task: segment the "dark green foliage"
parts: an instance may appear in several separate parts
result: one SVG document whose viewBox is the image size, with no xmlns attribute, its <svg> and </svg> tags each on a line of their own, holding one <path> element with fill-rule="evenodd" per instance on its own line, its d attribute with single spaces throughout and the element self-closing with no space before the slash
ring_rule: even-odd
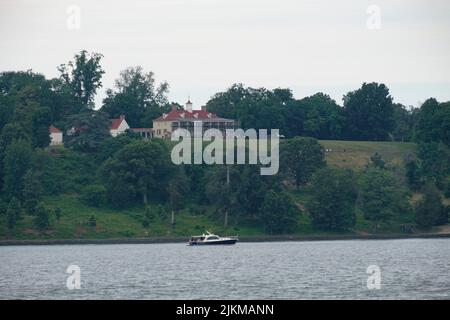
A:
<svg viewBox="0 0 450 320">
<path fill-rule="evenodd" d="M 154 222 L 155 217 L 154 213 L 151 210 L 149 206 L 146 206 L 145 210 L 144 219 L 143 218 L 142 224 L 144 228 L 149 228 L 153 220 Z"/>
<path fill-rule="evenodd" d="M 267 193 L 261 207 L 261 211 L 260 215 L 262 224 L 267 232 L 271 234 L 279 234 L 293 232 L 295 231 L 300 213 L 294 202 L 286 192 L 277 193 L 271 189 Z"/>
<path fill-rule="evenodd" d="M 405 165 L 405 172 L 408 185 L 409 185 L 412 190 L 417 190 L 420 188 L 421 184 L 421 180 L 420 169 L 415 159 L 407 159 Z"/>
<path fill-rule="evenodd" d="M 104 113 L 95 111 L 90 111 L 71 116 L 68 118 L 67 133 L 64 138 L 64 144 L 68 147 L 81 152 L 95 152 L 99 151 L 102 142 L 110 137 L 109 129 L 110 121 L 108 115 Z"/>
<path fill-rule="evenodd" d="M 94 215 L 91 215 L 89 219 L 88 224 L 91 227 L 96 227 L 97 224 L 96 219 Z"/>
<path fill-rule="evenodd" d="M 144 73 L 142 67 L 138 66 L 128 68 L 120 73 L 120 78 L 116 80 L 116 90 L 107 89 L 107 96 L 104 100 L 101 110 L 106 113 L 112 118 L 117 118 L 121 115 L 125 115 L 127 123 L 132 127 L 151 127 L 151 121 L 166 112 L 168 107 L 167 95 L 169 87 L 166 82 L 161 83 L 158 87 L 155 87 L 154 72 Z"/>
<path fill-rule="evenodd" d="M 66 64 L 63 64 L 58 67 L 60 74 L 60 78 L 63 84 L 78 101 L 86 108 L 93 109 L 93 100 L 97 90 L 102 86 L 101 78 L 104 73 L 104 71 L 99 63 L 103 56 L 97 53 L 89 53 L 85 50 L 83 50 L 74 56 L 74 61 L 70 61 Z"/>
<path fill-rule="evenodd" d="M 415 137 L 418 142 L 441 142 L 450 148 L 450 102 L 440 103 L 435 98 L 430 98 L 423 103 L 420 109 L 416 128 Z"/>
<path fill-rule="evenodd" d="M 360 207 L 366 219 L 373 222 L 376 229 L 380 223 L 386 222 L 396 215 L 401 215 L 408 212 L 410 210 L 406 191 L 397 180 L 395 176 L 388 171 L 376 168 L 368 168 L 361 176 L 359 180 L 360 203 Z"/>
<path fill-rule="evenodd" d="M 392 98 L 389 93 L 389 89 L 384 84 L 372 83 L 363 83 L 362 87 L 355 91 L 350 92 L 344 96 L 344 113 L 346 120 L 346 137 L 351 140 L 369 140 L 382 141 L 387 139 L 389 134 L 392 130 L 394 125 L 394 111 L 392 103 Z"/>
<path fill-rule="evenodd" d="M 61 208 L 57 207 L 56 209 L 55 207 L 55 217 L 57 221 L 60 221 L 62 215 L 62 211 Z"/>
<path fill-rule="evenodd" d="M 297 187 L 309 181 L 314 172 L 325 165 L 324 154 L 324 149 L 315 138 L 297 137 L 282 142 L 280 146 L 280 168 L 288 177 L 292 178 Z"/>
<path fill-rule="evenodd" d="M 34 223 L 35 225 L 38 230 L 43 231 L 47 229 L 50 225 L 49 214 L 49 210 L 45 207 L 43 203 L 41 201 L 36 207 L 34 211 L 35 211 Z"/>
<path fill-rule="evenodd" d="M 369 167 L 372 167 L 380 169 L 385 169 L 386 167 L 386 163 L 382 158 L 380 154 L 376 153 L 370 157 L 370 160 Z"/>
<path fill-rule="evenodd" d="M 22 199 L 23 179 L 29 168 L 32 155 L 32 149 L 28 142 L 21 140 L 13 140 L 11 144 L 6 149 L 3 161 L 3 169 L 4 179 L 3 188 L 5 195 L 12 197 L 14 196 Z"/>
<path fill-rule="evenodd" d="M 349 170 L 324 168 L 314 174 L 312 182 L 312 199 L 308 205 L 308 207 L 312 220 L 313 225 L 320 229 L 329 230 L 347 230 L 353 227 L 356 221 L 355 210 L 355 203 L 357 195 L 357 191 L 355 179 L 353 172 Z"/>
<path fill-rule="evenodd" d="M 423 199 L 418 202 L 415 209 L 416 218 L 416 222 L 419 227 L 426 229 L 431 227 L 439 223 L 445 223 L 444 219 L 446 211 L 446 208 L 443 206 L 441 196 L 439 192 L 434 183 L 429 181 L 424 185 L 423 195 Z"/>
<path fill-rule="evenodd" d="M 82 202 L 90 206 L 95 207 L 100 207 L 104 205 L 106 200 L 106 188 L 102 185 L 97 184 L 93 184 L 85 187 L 82 191 L 80 198 Z"/>
<path fill-rule="evenodd" d="M 149 194 L 159 195 L 164 194 L 169 182 L 172 166 L 167 145 L 161 140 L 152 140 L 150 141 L 134 141 L 126 145 L 121 149 L 111 158 L 105 161 L 102 167 L 101 172 L 107 191 L 108 199 L 115 205 L 121 206 L 131 204 L 135 199 L 138 194 L 146 205 Z"/>
<path fill-rule="evenodd" d="M 41 182 L 41 175 L 37 172 L 31 169 L 27 171 L 27 172 L 23 179 L 23 192 L 22 190 L 23 198 L 23 206 L 27 213 L 31 215 L 35 215 L 35 209 L 38 204 L 41 200 L 43 192 L 43 188 Z"/>
<path fill-rule="evenodd" d="M 429 143 L 420 143 L 418 150 L 418 156 L 421 161 L 421 176 L 425 179 L 430 180 L 434 180 L 437 186 L 441 188 L 443 187 L 443 183 L 445 179 L 450 173 L 450 149 L 442 143 L 431 142 Z"/>
<path fill-rule="evenodd" d="M 17 198 L 13 197 L 10 201 L 7 208 L 6 212 L 7 220 L 7 226 L 9 230 L 13 230 L 15 226 L 20 217 L 20 213 L 21 209 L 19 200 Z"/>
<path fill-rule="evenodd" d="M 32 124 L 31 128 L 32 135 L 31 133 L 33 147 L 43 148 L 48 146 L 50 142 L 49 127 L 51 123 L 51 112 L 49 108 L 40 108 L 34 112 L 32 118 Z"/>
</svg>

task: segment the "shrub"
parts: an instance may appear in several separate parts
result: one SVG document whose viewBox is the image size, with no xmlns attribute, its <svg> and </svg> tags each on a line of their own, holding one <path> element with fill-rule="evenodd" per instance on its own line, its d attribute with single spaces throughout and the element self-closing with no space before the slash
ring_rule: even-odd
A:
<svg viewBox="0 0 450 320">
<path fill-rule="evenodd" d="M 93 185 L 89 185 L 84 188 L 81 195 L 80 200 L 84 203 L 90 206 L 94 207 L 98 207 L 102 206 L 105 202 L 106 189 L 102 185 L 94 184 Z"/>
</svg>

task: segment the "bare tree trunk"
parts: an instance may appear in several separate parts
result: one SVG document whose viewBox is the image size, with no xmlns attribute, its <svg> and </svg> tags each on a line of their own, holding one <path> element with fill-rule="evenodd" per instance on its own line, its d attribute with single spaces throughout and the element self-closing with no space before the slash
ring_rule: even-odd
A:
<svg viewBox="0 0 450 320">
<path fill-rule="evenodd" d="M 174 211 L 172 208 L 171 213 L 171 225 L 174 225 L 175 224 L 175 220 Z"/>
</svg>

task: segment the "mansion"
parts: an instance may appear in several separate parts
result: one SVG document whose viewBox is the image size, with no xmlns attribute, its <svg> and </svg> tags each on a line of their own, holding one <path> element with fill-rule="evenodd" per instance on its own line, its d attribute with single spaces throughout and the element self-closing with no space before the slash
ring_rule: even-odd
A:
<svg viewBox="0 0 450 320">
<path fill-rule="evenodd" d="M 130 130 L 138 134 L 145 139 L 155 138 L 170 139 L 172 132 L 179 128 L 187 129 L 193 137 L 195 123 L 201 123 L 203 132 L 208 129 L 219 129 L 224 135 L 226 129 L 235 129 L 235 120 L 222 118 L 213 113 L 207 111 L 203 106 L 201 110 L 192 110 L 192 103 L 188 101 L 184 109 L 179 109 L 174 105 L 170 112 L 164 114 L 153 121 L 153 128 L 130 128 L 123 114 L 118 118 L 110 120 L 110 125 L 109 129 L 111 136 L 115 137 L 120 134 L 125 132 L 126 130 Z M 57 128 L 52 125 L 49 128 L 50 141 L 50 146 L 59 145 L 63 145 L 63 133 Z"/>
</svg>

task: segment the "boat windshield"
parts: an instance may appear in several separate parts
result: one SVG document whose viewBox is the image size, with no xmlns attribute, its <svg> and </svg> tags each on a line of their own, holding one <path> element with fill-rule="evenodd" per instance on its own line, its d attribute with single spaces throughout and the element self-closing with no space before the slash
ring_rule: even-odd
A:
<svg viewBox="0 0 450 320">
<path fill-rule="evenodd" d="M 215 240 L 219 239 L 219 237 L 214 235 L 212 236 L 210 236 L 206 239 L 209 240 Z"/>
</svg>

